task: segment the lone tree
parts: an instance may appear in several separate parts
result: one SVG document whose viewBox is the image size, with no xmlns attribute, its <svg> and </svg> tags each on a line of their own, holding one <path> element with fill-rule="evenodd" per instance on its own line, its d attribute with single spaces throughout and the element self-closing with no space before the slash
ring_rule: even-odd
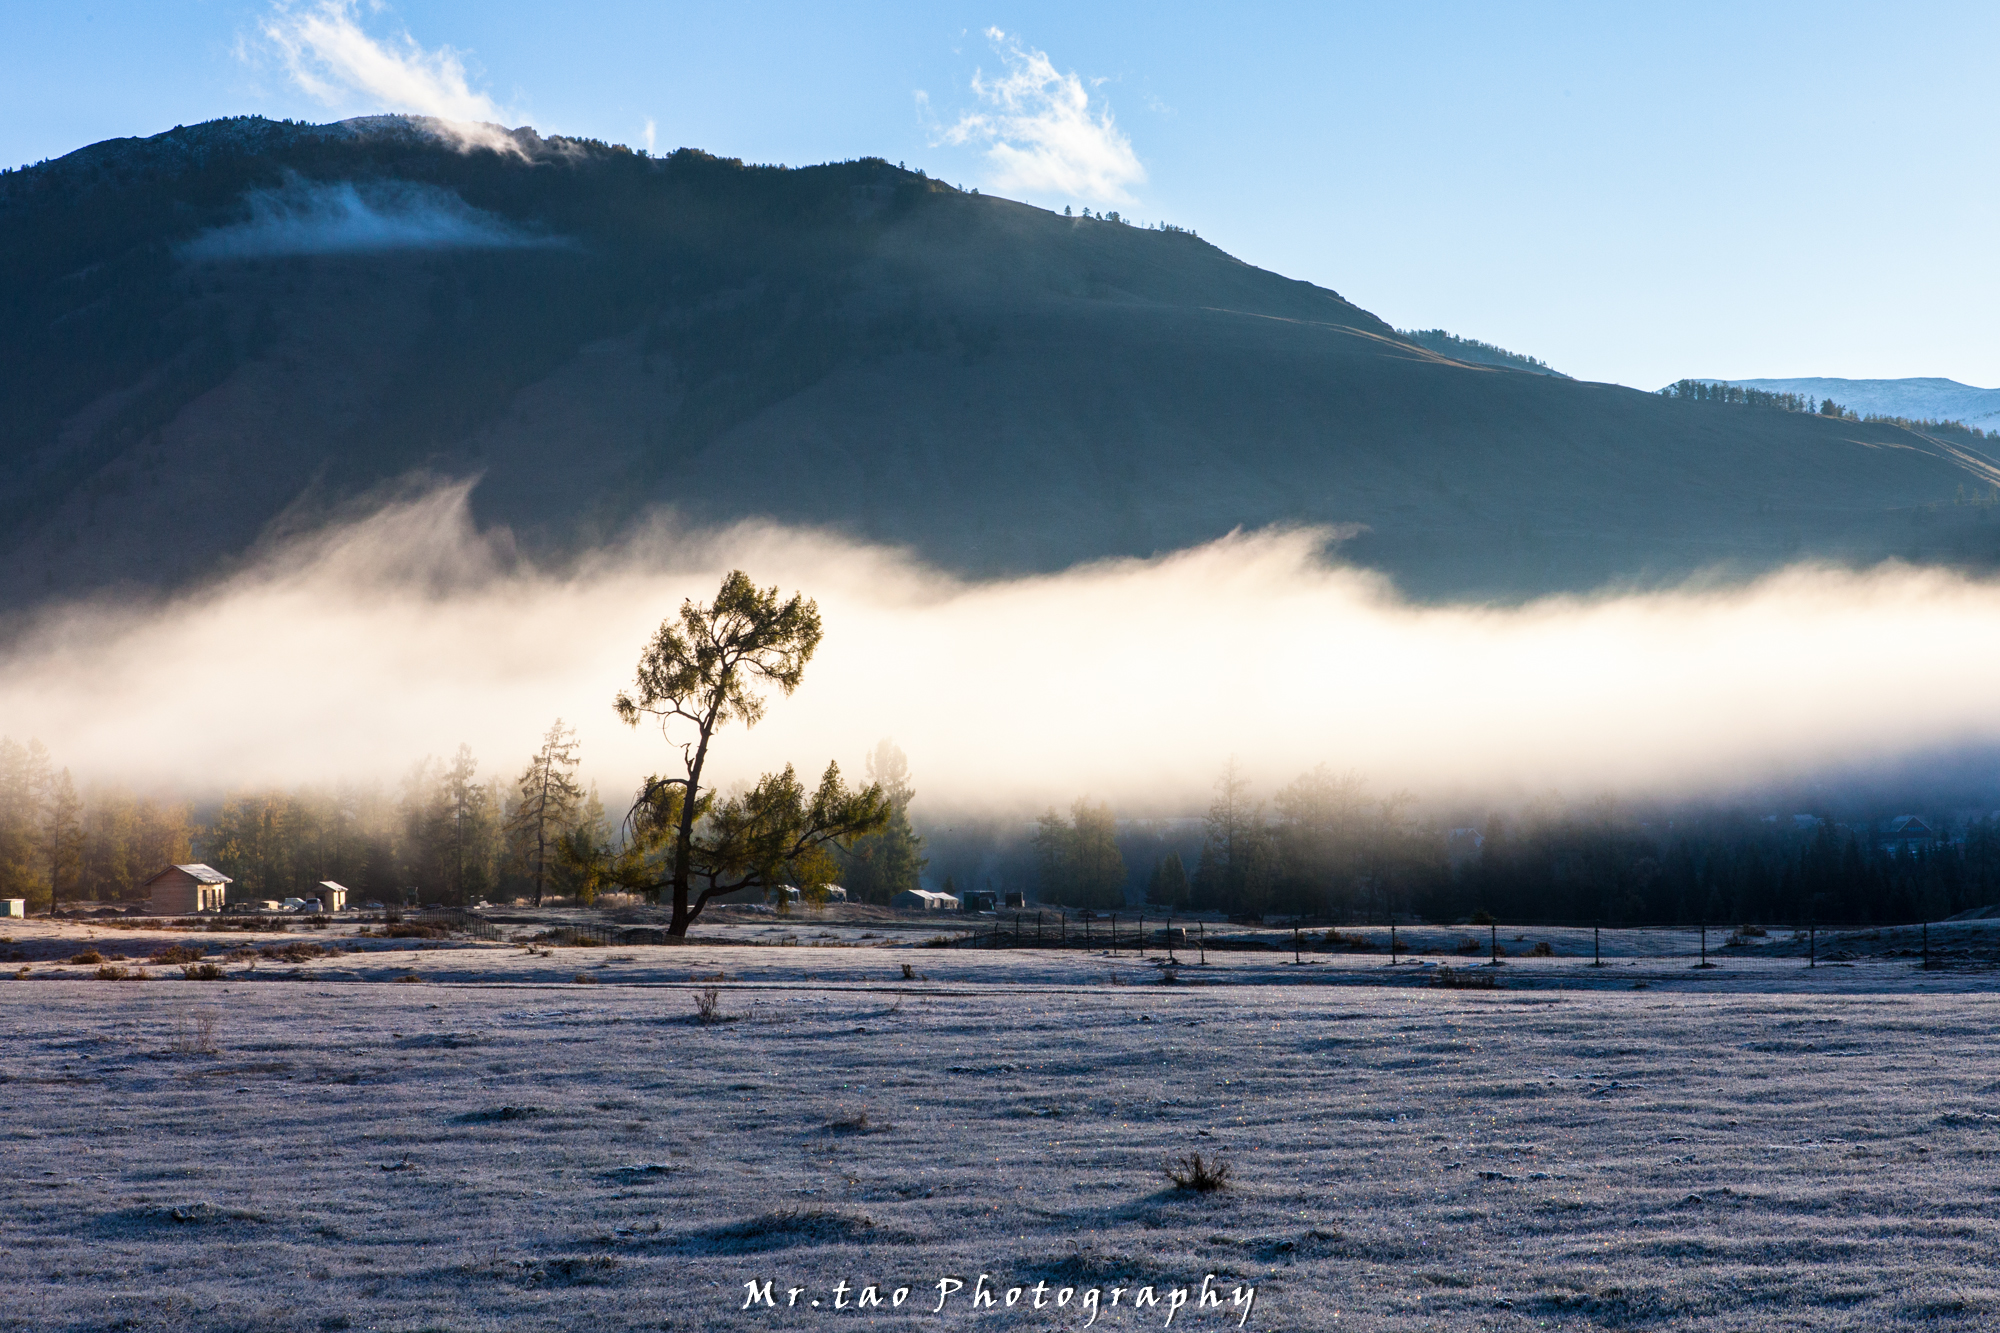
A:
<svg viewBox="0 0 2000 1333">
<path fill-rule="evenodd" d="M 649 776 L 626 819 L 631 836 L 613 877 L 656 902 L 663 890 L 671 893 L 669 935 L 682 938 L 709 900 L 742 890 L 799 882 L 814 888 L 831 877 L 830 844 L 843 846 L 886 825 L 892 807 L 880 784 L 850 791 L 830 762 L 816 790 L 808 792 L 789 764 L 780 774 L 766 774 L 746 793 L 721 801 L 703 779 L 715 733 L 732 720 L 753 727 L 766 711 L 760 687 L 773 686 L 789 696 L 823 636 L 817 604 L 797 594 L 781 602 L 776 587 L 760 590 L 739 570 L 724 578 L 712 605 L 684 601 L 677 617 L 663 622 L 640 656 L 634 691 L 618 693 L 614 706 L 622 720 L 635 727 L 649 717 L 658 719 L 664 736 L 681 751 L 683 776 Z"/>
</svg>

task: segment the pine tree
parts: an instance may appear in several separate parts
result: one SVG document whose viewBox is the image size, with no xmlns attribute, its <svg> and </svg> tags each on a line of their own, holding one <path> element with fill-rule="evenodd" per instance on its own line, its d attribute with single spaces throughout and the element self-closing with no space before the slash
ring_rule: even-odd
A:
<svg viewBox="0 0 2000 1333">
<path fill-rule="evenodd" d="M 838 868 L 851 899 L 880 905 L 887 904 L 897 893 L 918 888 L 928 859 L 922 856 L 922 841 L 908 818 L 908 807 L 914 796 L 906 755 L 887 738 L 879 742 L 867 765 L 869 780 L 881 787 L 889 808 L 889 822 L 878 832 L 858 837 L 850 847 L 837 853 L 832 864 Z"/>
<path fill-rule="evenodd" d="M 1189 884 L 1183 860 L 1178 853 L 1169 853 L 1156 864 L 1148 884 L 1147 901 L 1153 905 L 1171 908 L 1185 908 L 1189 901 Z"/>
<path fill-rule="evenodd" d="M 583 793 L 571 774 L 578 763 L 576 733 L 558 718 L 517 782 L 518 799 L 508 817 L 505 829 L 513 859 L 531 877 L 535 904 L 539 908 L 561 836 L 576 824 Z"/>
<path fill-rule="evenodd" d="M 82 803 L 68 769 L 64 767 L 50 786 L 43 837 L 47 856 L 52 911 L 65 900 L 75 902 L 80 887 L 83 865 Z"/>
<path fill-rule="evenodd" d="M 1250 800 L 1250 785 L 1232 756 L 1216 785 L 1216 796 L 1207 814 L 1204 847 L 1193 885 L 1193 903 L 1198 909 L 1221 911 L 1231 915 L 1261 917 L 1268 904 L 1272 865 L 1262 803 Z"/>
</svg>

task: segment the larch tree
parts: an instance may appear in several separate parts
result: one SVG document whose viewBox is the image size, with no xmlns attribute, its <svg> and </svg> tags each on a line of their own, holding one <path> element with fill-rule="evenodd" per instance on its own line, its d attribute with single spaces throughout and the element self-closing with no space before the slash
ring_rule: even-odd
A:
<svg viewBox="0 0 2000 1333">
<path fill-rule="evenodd" d="M 664 621 L 641 653 L 632 690 L 618 693 L 613 707 L 629 726 L 656 719 L 666 740 L 681 752 L 680 774 L 648 776 L 627 818 L 630 838 L 615 875 L 619 883 L 657 900 L 662 891 L 671 896 L 670 935 L 681 939 L 708 901 L 744 889 L 774 887 L 796 878 L 820 884 L 833 865 L 827 851 L 885 826 L 890 801 L 879 783 L 857 791 L 846 788 L 836 764 L 829 764 L 817 788 L 808 791 L 789 764 L 780 774 L 766 774 L 747 792 L 721 802 L 705 775 L 717 733 L 733 721 L 752 728 L 765 714 L 767 687 L 790 696 L 824 635 L 816 603 L 797 594 L 781 601 L 777 588 L 759 589 L 740 569 L 725 576 L 712 604 L 684 601 L 677 616 Z"/>
<path fill-rule="evenodd" d="M 577 734 L 558 718 L 545 736 L 542 745 L 517 781 L 518 799 L 505 827 L 509 842 L 514 845 L 516 858 L 531 873 L 535 906 L 540 906 L 560 839 L 575 825 L 584 793 L 572 774 L 579 763 Z"/>
<path fill-rule="evenodd" d="M 50 783 L 46 808 L 43 841 L 47 857 L 52 911 L 66 898 L 76 899 L 82 878 L 84 841 L 81 799 L 68 769 L 64 767 Z"/>
</svg>

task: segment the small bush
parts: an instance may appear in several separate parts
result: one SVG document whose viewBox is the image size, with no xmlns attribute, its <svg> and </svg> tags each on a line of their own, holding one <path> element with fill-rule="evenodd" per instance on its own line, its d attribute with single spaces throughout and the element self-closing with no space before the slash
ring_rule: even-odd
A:
<svg viewBox="0 0 2000 1333">
<path fill-rule="evenodd" d="M 1477 926 L 1490 926 L 1496 924 L 1496 918 L 1488 911 L 1481 909 L 1472 914 L 1467 923 Z"/>
<path fill-rule="evenodd" d="M 225 972 L 221 966 L 210 962 L 188 964 L 183 970 L 184 979 L 200 981 L 211 981 L 225 979 Z"/>
<path fill-rule="evenodd" d="M 573 977 L 573 984 L 579 984 L 590 985 L 599 984 L 598 979 L 584 972 L 578 972 Z"/>
<path fill-rule="evenodd" d="M 918 974 L 912 964 L 904 963 L 901 967 L 903 980 L 907 981 L 928 979 Z"/>
<path fill-rule="evenodd" d="M 76 965 L 95 965 L 104 962 L 103 956 L 93 949 L 88 949 L 75 955 L 68 961 Z"/>
<path fill-rule="evenodd" d="M 178 1054 L 216 1054 L 219 1049 L 214 1038 L 219 1016 L 211 1011 L 194 1015 L 192 1025 L 185 1015 L 176 1015 L 170 1049 Z"/>
<path fill-rule="evenodd" d="M 1758 926 L 1746 924 L 1738 926 L 1736 934 L 1748 938 L 1760 938 L 1767 937 L 1767 930 Z"/>
<path fill-rule="evenodd" d="M 1497 978 L 1494 973 L 1469 971 L 1441 966 L 1433 976 L 1430 984 L 1434 987 L 1448 989 L 1493 989 L 1497 987 Z"/>
<path fill-rule="evenodd" d="M 1461 939 L 1455 947 L 1457 953 L 1463 955 L 1475 955 L 1483 951 L 1483 946 L 1477 941 L 1471 938 Z"/>
<path fill-rule="evenodd" d="M 1228 1163 L 1218 1158 L 1205 1160 L 1199 1152 L 1185 1155 L 1163 1168 L 1168 1180 L 1179 1190 L 1202 1193 L 1219 1191 L 1229 1186 L 1232 1170 Z"/>
<path fill-rule="evenodd" d="M 120 964 L 108 963 L 98 967 L 94 975 L 95 979 L 107 981 L 136 980 L 147 980 L 151 978 L 144 968 L 128 969 Z"/>
<path fill-rule="evenodd" d="M 268 960 L 298 963 L 311 960 L 334 951 L 316 943 L 299 941 L 276 946 L 266 946 L 257 950 L 258 956 Z"/>
<path fill-rule="evenodd" d="M 1550 957 L 1554 955 L 1555 951 L 1550 943 L 1546 941 L 1536 943 L 1530 951 L 1530 955 L 1536 957 Z"/>
<path fill-rule="evenodd" d="M 404 923 L 397 920 L 378 931 L 377 936 L 385 938 L 440 939 L 447 938 L 448 932 L 442 928 L 411 923 Z"/>
<path fill-rule="evenodd" d="M 703 1023 L 714 1023 L 722 1020 L 719 1010 L 719 992 L 713 987 L 709 987 L 692 997 L 695 1010 L 696 1021 Z"/>
<path fill-rule="evenodd" d="M 188 945 L 169 945 L 158 950 L 149 957 L 148 962 L 158 965 L 182 965 L 196 962 L 202 958 L 204 950 Z"/>
<path fill-rule="evenodd" d="M 853 1133 L 864 1134 L 870 1131 L 871 1127 L 868 1115 L 865 1109 L 850 1116 L 835 1119 L 829 1122 L 827 1128 L 830 1133 Z"/>
<path fill-rule="evenodd" d="M 399 983 L 421 983 L 423 979 L 415 973 L 409 973 L 394 980 Z"/>
</svg>

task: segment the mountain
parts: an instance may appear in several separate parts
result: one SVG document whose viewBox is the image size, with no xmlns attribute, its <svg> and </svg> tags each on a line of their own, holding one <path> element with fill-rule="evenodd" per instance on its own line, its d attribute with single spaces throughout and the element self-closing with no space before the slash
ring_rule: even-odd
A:
<svg viewBox="0 0 2000 1333">
<path fill-rule="evenodd" d="M 1951 501 L 2000 481 L 2000 466 L 1964 444 L 1898 428 L 1696 402 L 1471 361 L 1422 346 L 1330 291 L 1246 265 L 1191 234 L 1067 216 L 954 188 L 873 158 L 788 171 L 682 150 L 661 159 L 592 141 L 379 116 L 323 126 L 238 118 L 98 144 L 0 179 L 0 610 L 85 594 L 180 587 L 226 568 L 275 534 L 310 526 L 420 477 L 476 477 L 475 514 L 549 560 L 603 541 L 662 507 L 700 524 L 760 515 L 904 545 L 944 568 L 974 574 L 1056 569 L 1085 559 L 1173 550 L 1249 525 L 1347 524 L 1340 556 L 1383 570 L 1423 598 L 1513 598 L 1721 570 L 1748 574 L 1797 557 L 1942 559 L 1985 567 L 2000 549 L 1981 508 Z"/>
<path fill-rule="evenodd" d="M 1864 416 L 1875 415 L 1918 421 L 1956 421 L 1990 433 L 2000 430 L 2000 389 L 1983 389 L 1943 378 L 1872 379 L 1803 378 L 1779 379 L 1710 380 L 1706 381 L 1824 400 L 1830 398 Z"/>
</svg>

